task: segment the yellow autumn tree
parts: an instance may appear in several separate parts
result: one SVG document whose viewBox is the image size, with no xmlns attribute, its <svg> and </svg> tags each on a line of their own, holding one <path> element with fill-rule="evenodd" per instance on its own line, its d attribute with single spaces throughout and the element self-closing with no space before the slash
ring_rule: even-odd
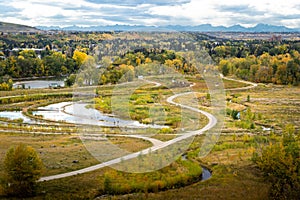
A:
<svg viewBox="0 0 300 200">
<path fill-rule="evenodd" d="M 123 64 L 118 67 L 120 68 L 122 75 L 123 73 L 122 80 L 123 81 L 131 81 L 133 80 L 135 75 L 134 68 L 132 65 L 129 65 Z"/>
<path fill-rule="evenodd" d="M 78 51 L 80 50 L 75 50 L 73 54 L 73 57 L 72 57 L 76 62 L 78 66 L 81 66 L 88 57 L 88 55 L 86 53 L 82 52 Z"/>
<path fill-rule="evenodd" d="M 24 197 L 31 196 L 35 194 L 36 186 L 36 182 L 40 177 L 42 172 L 43 166 L 42 160 L 41 160 L 36 152 L 32 147 L 24 145 L 25 144 L 21 144 L 14 148 L 10 148 L 7 153 L 4 160 L 4 168 L 6 176 L 5 178 L 4 185 L 7 195 L 20 197 Z"/>
</svg>

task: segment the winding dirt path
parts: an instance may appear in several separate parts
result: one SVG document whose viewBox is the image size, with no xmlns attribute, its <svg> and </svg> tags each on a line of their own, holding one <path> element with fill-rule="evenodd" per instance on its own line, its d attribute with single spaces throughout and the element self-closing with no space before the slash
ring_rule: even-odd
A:
<svg viewBox="0 0 300 200">
<path fill-rule="evenodd" d="M 206 131 L 214 127 L 217 123 L 217 119 L 211 114 L 202 110 L 186 105 L 181 104 L 173 101 L 177 97 L 193 93 L 191 92 L 187 92 L 185 93 L 175 94 L 167 99 L 167 102 L 174 105 L 179 106 L 182 108 L 188 109 L 192 111 L 200 113 L 206 116 L 209 120 L 208 124 L 204 127 L 198 130 L 193 131 L 189 131 L 182 135 L 171 140 L 164 142 L 154 139 L 150 141 L 155 145 L 151 147 L 138 152 L 134 153 L 105 162 L 92 166 L 78 170 L 77 170 L 70 172 L 55 175 L 44 177 L 42 177 L 39 181 L 39 182 L 52 180 L 64 178 L 85 173 L 100 169 L 111 165 L 117 164 L 126 160 L 131 160 L 129 159 L 137 158 L 141 153 L 144 155 L 158 150 L 164 148 L 168 146 L 176 143 L 180 141 L 188 138 L 192 136 L 203 134 Z M 142 136 L 134 136 L 137 138 L 149 140 L 149 138 Z M 147 81 L 153 83 L 157 86 L 161 86 L 159 85 L 161 84 L 150 81 Z"/>
<path fill-rule="evenodd" d="M 117 164 L 125 160 L 129 160 L 138 157 L 141 153 L 144 155 L 150 153 L 148 152 L 153 152 L 171 145 L 188 138 L 192 136 L 203 134 L 204 132 L 209 130 L 214 127 L 217 123 L 216 117 L 209 113 L 200 109 L 174 102 L 174 99 L 178 97 L 190 94 L 195 92 L 186 92 L 184 93 L 176 94 L 167 98 L 167 102 L 176 106 L 196 112 L 205 115 L 209 121 L 206 126 L 200 129 L 193 131 L 189 131 L 182 135 L 171 140 L 165 142 L 155 139 L 149 139 L 148 137 L 139 135 L 128 135 L 128 137 L 133 137 L 147 140 L 152 142 L 155 145 L 151 147 L 138 152 L 137 152 L 105 162 L 96 165 L 66 173 L 59 174 L 45 177 L 42 177 L 39 182 L 52 180 L 64 178 L 85 173 L 100 169 L 112 165 Z M 239 88 L 235 88 L 225 89 L 229 91 L 238 90 L 244 90 L 251 89 L 258 86 L 258 84 L 246 81 L 229 78 L 225 77 L 220 73 L 221 78 L 228 80 L 249 84 L 249 86 Z M 157 87 L 161 86 L 161 84 L 153 81 L 145 80 L 149 83 L 153 83 Z M 125 135 L 118 135 L 121 136 L 127 136 Z"/>
<path fill-rule="evenodd" d="M 231 78 L 226 77 L 222 74 L 220 74 L 220 77 L 223 79 L 227 80 L 234 81 L 247 84 L 250 86 L 248 86 L 237 88 L 224 89 L 227 91 L 243 90 L 251 89 L 257 87 L 258 85 L 259 84 L 255 83 L 249 81 L 239 80 Z"/>
</svg>

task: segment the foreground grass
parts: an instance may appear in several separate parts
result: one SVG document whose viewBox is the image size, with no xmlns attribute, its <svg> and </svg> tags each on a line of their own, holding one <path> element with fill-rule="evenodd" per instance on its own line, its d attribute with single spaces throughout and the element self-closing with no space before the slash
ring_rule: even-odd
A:
<svg viewBox="0 0 300 200">
<path fill-rule="evenodd" d="M 100 196 L 96 199 L 147 199 L 165 199 L 169 200 L 174 199 L 240 199 L 268 199 L 268 195 L 271 183 L 265 182 L 261 172 L 255 167 L 250 159 L 254 149 L 251 145 L 239 145 L 241 144 L 245 144 L 244 136 L 237 137 L 234 141 L 232 136 L 227 136 L 225 135 L 220 138 L 220 142 L 212 152 L 204 158 L 198 160 L 212 170 L 212 176 L 209 180 L 202 182 L 198 182 L 181 188 L 152 193 L 142 192 L 133 194 L 121 195 Z M 191 147 L 193 149 L 197 149 L 203 138 L 201 137 L 197 137 Z M 193 150 L 189 150 L 187 154 L 188 157 L 195 155 Z M 248 143 L 253 140 L 253 136 L 248 136 Z"/>
<path fill-rule="evenodd" d="M 244 166 L 218 166 L 213 168 L 213 177 L 205 182 L 200 182 L 181 188 L 177 189 L 173 189 L 157 193 L 141 194 L 143 193 L 132 194 L 120 196 L 116 196 L 100 197 L 96 199 L 117 199 L 121 200 L 130 199 L 152 199 L 159 200 L 188 199 L 206 199 L 210 200 L 221 199 L 244 199 L 255 200 L 268 199 L 269 184 L 264 182 L 259 171 L 251 165 Z"/>
<path fill-rule="evenodd" d="M 259 124 L 263 125 L 267 125 L 269 127 L 273 126 L 275 128 L 275 132 L 278 131 L 278 132 L 287 124 L 294 124 L 297 130 L 299 130 L 300 114 L 299 106 L 300 104 L 300 87 L 279 86 L 275 85 L 268 85 L 266 86 L 259 86 L 254 90 L 234 92 L 229 92 L 230 95 L 238 96 L 233 100 L 238 104 L 243 107 L 250 107 L 253 112 L 259 113 L 262 115 L 262 119 L 259 120 Z M 248 95 L 249 97 L 249 101 L 247 101 Z"/>
<path fill-rule="evenodd" d="M 52 175 L 67 172 L 80 169 L 94 165 L 100 163 L 86 150 L 85 145 L 81 140 L 79 136 L 75 135 L 43 135 L 21 134 L 12 134 L 8 133 L 6 134 L 1 134 L 0 137 L 0 171 L 3 171 L 3 161 L 6 152 L 11 146 L 15 146 L 21 143 L 31 146 L 37 151 L 44 164 L 45 168 L 43 172 L 42 176 Z M 138 139 L 134 138 L 118 137 L 110 137 L 109 139 L 111 143 L 129 152 L 135 152 L 152 146 L 151 142 Z"/>
<path fill-rule="evenodd" d="M 37 195 L 34 199 L 93 199 L 97 196 L 97 199 L 204 199 L 268 199 L 268 195 L 271 183 L 265 182 L 260 171 L 252 163 L 251 159 L 253 152 L 259 150 L 260 145 L 266 144 L 272 140 L 276 141 L 280 134 L 280 127 L 285 123 L 289 122 L 295 124 L 299 130 L 299 87 L 262 86 L 250 91 L 228 92 L 228 95 L 234 95 L 234 102 L 230 105 L 232 109 L 242 110 L 247 107 L 251 108 L 253 112 L 262 113 L 262 119 L 254 122 L 270 125 L 275 127 L 275 134 L 261 131 L 258 124 L 256 129 L 246 130 L 240 128 L 237 133 L 236 127 L 230 127 L 223 131 L 229 134 L 221 137 L 209 155 L 203 158 L 197 160 L 210 168 L 213 174 L 212 178 L 204 182 L 198 182 L 181 188 L 162 191 L 157 190 L 143 191 L 126 190 L 124 193 L 137 192 L 133 194 L 115 195 L 112 194 L 108 195 L 103 192 L 105 175 L 112 173 L 116 174 L 122 184 L 124 182 L 144 181 L 134 176 L 117 172 L 109 168 L 106 168 L 88 173 L 68 178 L 41 183 Z M 36 140 L 30 144 L 43 151 L 46 149 L 54 155 L 50 158 L 59 162 L 66 154 L 60 153 L 65 151 L 74 152 L 84 152 L 84 146 L 80 144 L 78 139 L 69 137 L 57 139 L 57 142 L 46 137 L 32 137 Z M 11 134 L 12 139 L 8 140 L 1 136 L 0 147 L 5 150 L 15 141 L 19 142 L 23 141 L 27 142 L 25 137 Z M 202 139 L 196 139 L 187 153 L 187 157 L 197 155 Z M 152 137 L 165 141 L 173 138 L 175 135 L 166 135 L 160 134 Z M 120 145 L 124 148 L 130 148 L 127 142 L 119 141 L 119 138 L 115 138 L 115 144 Z M 70 157 L 69 163 L 78 156 L 83 154 L 74 154 L 75 157 Z M 168 172 L 161 171 L 162 176 Z M 201 87 L 199 82 L 195 87 Z M 1 159 L 4 153 L 1 149 Z M 250 101 L 246 101 L 249 94 Z M 50 147 L 53 143 L 57 147 Z M 80 159 L 78 164 L 84 163 Z"/>
<path fill-rule="evenodd" d="M 211 179 L 203 182 L 197 182 L 192 184 L 188 182 L 177 189 L 170 187 L 165 191 L 159 191 L 164 189 L 161 181 L 168 180 L 169 184 L 173 178 L 187 173 L 184 169 L 185 164 L 180 160 L 161 170 L 157 171 L 152 174 L 135 174 L 119 172 L 110 168 L 105 168 L 88 173 L 62 179 L 45 182 L 40 183 L 37 196 L 32 199 L 93 199 L 97 196 L 97 199 L 194 199 L 267 199 L 270 186 L 262 177 L 261 173 L 252 163 L 250 159 L 254 150 L 251 145 L 239 145 L 249 143 L 254 145 L 254 136 L 248 136 L 246 141 L 243 136 L 239 136 L 234 139 L 233 135 L 228 136 L 224 135 L 220 139 L 215 149 L 208 155 L 205 158 L 194 160 L 195 163 L 202 163 L 211 169 L 213 175 Z M 197 156 L 198 148 L 204 137 L 200 136 L 195 138 L 190 150 L 187 153 L 187 158 L 190 159 Z M 111 194 L 107 195 L 110 187 L 110 192 L 121 193 L 125 193 L 125 195 L 115 195 Z M 104 184 L 107 179 L 111 180 L 109 187 Z M 126 193 L 136 192 L 133 194 L 126 194 Z M 183 179 L 177 179 L 182 181 Z"/>
</svg>

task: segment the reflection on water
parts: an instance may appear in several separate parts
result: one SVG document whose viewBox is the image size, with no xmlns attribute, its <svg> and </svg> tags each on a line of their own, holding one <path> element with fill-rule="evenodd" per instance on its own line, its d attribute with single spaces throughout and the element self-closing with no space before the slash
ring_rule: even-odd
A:
<svg viewBox="0 0 300 200">
<path fill-rule="evenodd" d="M 213 175 L 211 173 L 207 168 L 203 167 L 202 167 L 202 181 L 204 181 L 208 179 Z"/>
<path fill-rule="evenodd" d="M 112 116 L 106 115 L 95 109 L 85 107 L 89 104 L 84 103 L 62 102 L 60 103 L 52 104 L 43 107 L 39 107 L 37 111 L 32 112 L 33 115 L 41 115 L 45 119 L 56 121 L 64 121 L 70 123 L 80 124 L 85 125 L 93 125 L 111 127 L 118 127 L 139 128 L 163 128 L 167 126 L 153 125 L 149 125 L 143 124 L 133 120 L 125 120 Z M 0 117 L 7 118 L 11 120 L 18 119 L 23 119 L 23 123 L 37 123 L 37 121 L 31 119 L 23 115 L 21 111 L 4 111 L 0 113 Z"/>
<path fill-rule="evenodd" d="M 83 103 L 62 102 L 62 103 L 53 104 L 43 107 L 39 107 L 38 111 L 33 112 L 33 114 L 42 115 L 46 119 L 58 121 L 63 121 L 71 123 L 87 125 L 107 126 L 110 127 L 123 127 L 136 128 L 141 127 L 162 128 L 166 126 L 152 125 L 148 125 L 142 124 L 137 121 L 129 120 L 125 120 L 112 116 L 106 115 L 95 109 L 85 107 L 89 104 Z"/>
<path fill-rule="evenodd" d="M 22 81 L 14 83 L 13 88 L 17 88 L 20 87 L 21 89 L 23 84 L 26 89 L 29 88 L 33 89 L 38 88 L 49 88 L 49 85 L 52 84 L 56 84 L 60 86 L 60 87 L 64 87 L 64 81 L 58 80 L 35 80 L 31 81 Z"/>
<path fill-rule="evenodd" d="M 35 123 L 35 121 L 23 115 L 21 111 L 4 111 L 0 112 L 0 117 L 7 118 L 11 120 L 22 119 L 23 119 L 23 123 Z"/>
</svg>

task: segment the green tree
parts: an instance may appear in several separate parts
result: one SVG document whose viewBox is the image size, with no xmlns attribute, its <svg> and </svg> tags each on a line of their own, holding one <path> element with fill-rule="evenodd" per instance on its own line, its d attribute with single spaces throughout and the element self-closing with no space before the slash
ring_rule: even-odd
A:
<svg viewBox="0 0 300 200">
<path fill-rule="evenodd" d="M 226 55 L 226 50 L 225 46 L 218 46 L 214 48 L 214 50 L 216 53 L 217 57 L 222 58 L 224 58 Z"/>
<path fill-rule="evenodd" d="M 65 85 L 70 87 L 71 86 L 75 83 L 76 79 L 76 75 L 75 74 L 71 74 L 65 81 Z"/>
<path fill-rule="evenodd" d="M 287 78 L 288 78 L 287 76 L 286 65 L 279 65 L 278 67 L 275 75 L 275 79 L 276 83 L 281 84 L 287 84 Z"/>
<path fill-rule="evenodd" d="M 247 102 L 250 102 L 250 95 L 247 95 Z"/>
<path fill-rule="evenodd" d="M 264 66 L 260 66 L 260 67 L 256 73 L 255 77 L 260 81 L 258 82 L 270 83 L 272 79 L 273 73 L 273 69 L 272 67 Z"/>
<path fill-rule="evenodd" d="M 43 164 L 41 160 L 36 152 L 32 147 L 24 145 L 25 144 L 21 144 L 14 148 L 10 148 L 6 154 L 4 162 L 4 169 L 6 173 L 5 182 L 6 183 L 4 187 L 8 195 L 16 196 L 21 197 L 31 196 L 35 194 L 37 183 L 36 181 L 40 178 L 43 168 Z"/>
<path fill-rule="evenodd" d="M 112 185 L 111 181 L 112 182 L 109 176 L 107 175 L 105 175 L 104 182 L 104 190 L 106 193 L 111 194 L 113 193 Z"/>
<path fill-rule="evenodd" d="M 225 60 L 226 59 L 222 59 L 219 63 L 219 69 L 225 77 L 226 76 L 227 76 L 229 72 L 229 61 Z"/>
<path fill-rule="evenodd" d="M 127 82 L 129 81 L 133 81 L 133 79 L 135 75 L 134 71 L 134 67 L 130 65 L 127 65 L 123 64 L 118 67 L 120 68 L 122 75 L 123 73 L 122 80 L 123 81 Z"/>
<path fill-rule="evenodd" d="M 17 56 L 16 69 L 20 74 L 22 77 L 29 77 L 37 75 L 37 70 L 40 66 L 41 64 L 41 60 L 37 57 L 36 53 L 32 50 L 24 50 L 20 52 L 18 58 Z"/>
<path fill-rule="evenodd" d="M 239 111 L 235 110 L 232 110 L 231 113 L 231 117 L 235 120 L 239 119 Z"/>
<path fill-rule="evenodd" d="M 43 59 L 43 63 L 45 66 L 45 68 L 49 69 L 49 75 L 53 75 L 57 76 L 61 74 L 66 74 L 68 71 L 66 67 L 64 67 L 66 60 L 65 55 L 59 52 L 52 52 L 51 55 L 47 56 L 46 55 Z M 62 67 L 66 68 L 63 71 Z"/>
<path fill-rule="evenodd" d="M 78 75 L 82 77 L 84 81 L 84 84 L 91 85 L 98 83 L 98 71 L 96 67 L 96 63 L 94 58 L 91 56 L 87 56 L 83 62 L 80 69 L 81 69 L 80 73 Z"/>
<path fill-rule="evenodd" d="M 3 76 L 0 76 L 0 91 L 11 91 L 13 87 L 13 82 L 11 78 L 7 75 Z"/>
<path fill-rule="evenodd" d="M 253 160 L 262 171 L 267 179 L 272 183 L 272 187 L 270 193 L 271 197 L 277 199 L 297 199 L 300 195 L 300 177 L 299 173 L 300 169 L 300 157 L 299 159 L 300 151 L 299 142 L 293 125 L 287 125 L 284 130 L 282 138 L 279 143 L 271 144 L 263 148 L 261 154 L 255 153 L 253 157 Z"/>
</svg>

